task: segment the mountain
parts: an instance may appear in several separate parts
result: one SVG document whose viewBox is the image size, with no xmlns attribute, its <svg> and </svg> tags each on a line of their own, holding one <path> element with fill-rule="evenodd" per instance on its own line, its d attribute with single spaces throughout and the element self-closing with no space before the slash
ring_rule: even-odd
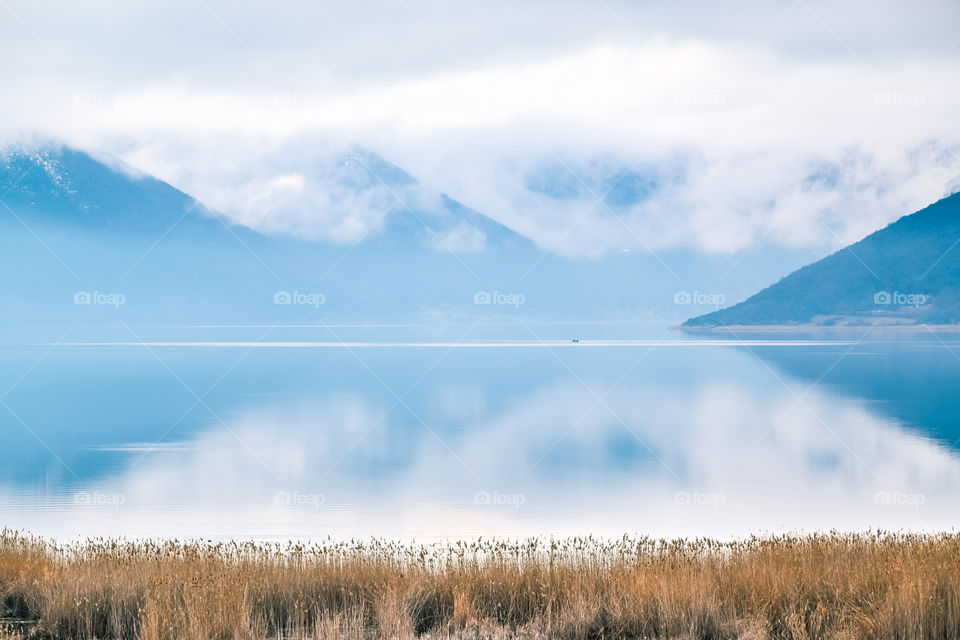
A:
<svg viewBox="0 0 960 640">
<path fill-rule="evenodd" d="M 740 255 L 709 257 L 686 251 L 616 253 L 597 260 L 568 260 L 448 196 L 427 190 L 412 176 L 373 153 L 354 148 L 323 164 L 293 163 L 280 168 L 280 175 L 300 175 L 306 189 L 331 191 L 330 208 L 361 202 L 377 223 L 357 241 L 337 241 L 239 225 L 165 182 L 142 174 L 116 160 L 56 144 L 11 147 L 0 153 L 0 270 L 7 275 L 0 284 L 0 326 L 6 333 L 39 327 L 38 336 L 71 325 L 106 327 L 214 324 L 313 324 L 336 322 L 515 322 L 519 319 L 592 320 L 655 318 L 677 321 L 680 313 L 709 308 L 677 294 L 687 291 L 720 291 L 728 300 L 756 288 L 762 273 L 788 273 L 806 256 L 764 249 Z"/>
<path fill-rule="evenodd" d="M 311 234 L 311 224 L 304 224 L 303 211 L 368 209 L 370 230 L 364 240 L 381 246 L 429 249 L 448 252 L 467 253 L 508 246 L 534 247 L 530 241 L 505 226 L 422 183 L 404 170 L 375 153 L 361 147 L 331 148 L 308 138 L 263 154 L 256 175 L 246 177 L 252 182 L 262 179 L 262 175 L 277 174 L 298 180 L 298 187 L 286 203 L 273 211 L 276 222 L 263 228 L 265 232 L 282 231 L 284 218 L 289 215 L 297 224 L 296 232 L 318 239 L 330 238 L 322 227 Z"/>
<path fill-rule="evenodd" d="M 216 214 L 192 197 L 158 179 L 138 172 L 118 159 L 107 156 L 95 157 L 88 153 L 53 143 L 36 143 L 9 147 L 0 152 L 0 199 L 8 213 L 22 212 L 37 225 L 50 223 L 66 228 L 146 235 L 168 232 L 210 233 L 224 225 L 250 237 L 250 230 Z M 427 245 L 442 244 L 443 239 L 455 233 L 476 234 L 482 247 L 489 240 L 493 243 L 524 243 L 527 239 L 440 193 L 426 206 L 409 192 L 419 184 L 416 179 L 372 152 L 357 148 L 351 148 L 333 158 L 333 166 L 318 167 L 328 187 L 332 183 L 353 197 L 379 190 L 379 200 L 372 203 L 383 211 L 383 233 L 370 232 L 371 241 Z M 314 178 L 308 168 L 307 179 Z"/>
<path fill-rule="evenodd" d="M 35 224 L 51 224 L 78 229 L 94 229 L 111 232 L 120 231 L 151 234 L 165 231 L 182 218 L 187 225 L 205 226 L 213 215 L 194 199 L 165 183 L 150 176 L 140 175 L 116 159 L 107 158 L 97 159 L 82 151 L 48 143 L 12 146 L 0 151 L 0 201 L 5 214 L 12 215 L 22 212 Z"/>
<path fill-rule="evenodd" d="M 804 267 L 738 304 L 687 320 L 683 326 L 690 328 L 714 328 L 737 325 L 862 324 L 871 323 L 922 324 L 954 324 L 960 322 L 960 193 L 956 193 L 904 218 L 819 261 Z"/>
</svg>

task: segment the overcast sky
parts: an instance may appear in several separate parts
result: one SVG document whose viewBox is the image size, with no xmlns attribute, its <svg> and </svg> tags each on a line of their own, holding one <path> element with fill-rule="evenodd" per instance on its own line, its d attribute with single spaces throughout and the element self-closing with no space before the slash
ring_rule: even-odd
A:
<svg viewBox="0 0 960 640">
<path fill-rule="evenodd" d="M 444 192 L 564 255 L 596 256 L 614 250 L 679 247 L 722 253 L 762 244 L 839 247 L 960 187 L 960 2 L 616 2 L 431 2 L 400 0 L 343 3 L 214 1 L 49 3 L 32 0 L 0 0 L 0 71 L 4 78 L 0 135 L 7 140 L 37 134 L 115 154 L 250 225 L 348 242 L 362 230 L 372 198 L 332 197 L 338 187 L 322 175 L 339 148 L 355 144 L 373 150 L 420 179 L 428 188 Z M 607 206 L 605 177 L 632 170 L 657 184 L 650 196 L 624 206 Z M 561 198 L 530 189 L 531 177 L 548 170 L 583 187 Z"/>
</svg>

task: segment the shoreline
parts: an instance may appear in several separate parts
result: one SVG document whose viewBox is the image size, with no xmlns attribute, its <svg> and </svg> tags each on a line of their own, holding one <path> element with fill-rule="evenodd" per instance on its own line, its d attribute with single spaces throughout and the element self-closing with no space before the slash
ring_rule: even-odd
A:
<svg viewBox="0 0 960 640">
<path fill-rule="evenodd" d="M 868 323 L 857 325 L 829 325 L 807 324 L 785 325 L 780 324 L 758 325 L 730 325 L 705 327 L 678 325 L 671 328 L 687 334 L 694 334 L 701 333 L 714 335 L 721 334 L 759 333 L 794 334 L 819 333 L 828 334 L 845 333 L 869 333 L 867 332 L 914 334 L 960 334 L 960 324 L 941 324 L 937 325 L 915 324 L 872 324 Z"/>
</svg>

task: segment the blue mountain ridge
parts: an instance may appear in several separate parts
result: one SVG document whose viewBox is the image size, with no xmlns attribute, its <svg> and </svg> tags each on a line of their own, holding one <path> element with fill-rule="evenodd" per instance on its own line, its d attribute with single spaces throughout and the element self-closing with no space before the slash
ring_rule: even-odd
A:
<svg viewBox="0 0 960 640">
<path fill-rule="evenodd" d="M 360 321 L 516 319 L 526 317 L 585 320 L 636 318 L 642 312 L 674 317 L 697 306 L 675 306 L 678 291 L 722 291 L 727 299 L 736 299 L 758 285 L 762 271 L 787 272 L 805 257 L 773 251 L 712 258 L 687 251 L 612 254 L 598 260 L 571 260 L 558 255 L 488 217 L 442 194 L 440 210 L 418 211 L 401 203 L 384 211 L 384 224 L 353 244 L 312 241 L 285 235 L 266 235 L 232 222 L 165 182 L 138 173 L 121 163 L 57 144 L 11 147 L 0 154 L 0 268 L 6 275 L 0 292 L 8 302 L 0 307 L 0 327 L 59 326 L 73 322 L 115 326 L 119 324 L 266 323 Z M 338 179 L 359 190 L 375 182 L 397 186 L 416 183 L 416 179 L 372 152 L 354 149 L 341 157 Z M 480 251 L 450 252 L 432 238 L 462 227 L 481 232 L 486 242 Z"/>
<path fill-rule="evenodd" d="M 847 324 L 960 324 L 960 193 L 954 193 L 919 211 L 904 217 L 863 239 L 793 273 L 736 305 L 689 319 L 683 325 L 690 328 L 717 328 L 754 325 Z"/>
</svg>

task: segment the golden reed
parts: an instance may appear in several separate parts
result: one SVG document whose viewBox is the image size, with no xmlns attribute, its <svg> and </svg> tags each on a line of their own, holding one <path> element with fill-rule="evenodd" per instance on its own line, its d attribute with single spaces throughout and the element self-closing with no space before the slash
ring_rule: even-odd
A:
<svg viewBox="0 0 960 640">
<path fill-rule="evenodd" d="M 835 534 L 758 538 L 734 542 L 703 540 L 660 541 L 646 538 L 485 541 L 422 546 L 378 540 L 346 543 L 328 541 L 307 546 L 245 543 L 120 542 L 100 539 L 67 546 L 6 531 L 0 538 L 0 639 L 40 638 L 186 640 L 348 638 L 521 638 L 606 639 L 621 638 L 960 639 L 960 539 L 957 535 L 883 534 Z"/>
</svg>

